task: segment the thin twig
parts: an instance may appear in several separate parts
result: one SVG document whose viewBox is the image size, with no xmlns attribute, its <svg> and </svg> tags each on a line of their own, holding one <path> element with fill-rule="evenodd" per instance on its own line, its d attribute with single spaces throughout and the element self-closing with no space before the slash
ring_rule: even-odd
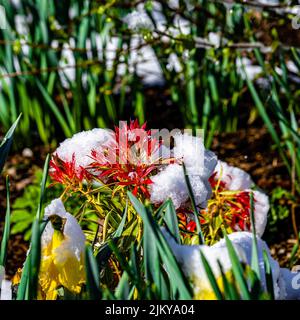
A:
<svg viewBox="0 0 300 320">
<path fill-rule="evenodd" d="M 29 71 L 17 71 L 17 72 L 0 75 L 0 79 L 7 78 L 14 78 L 20 76 L 29 76 L 52 72 L 55 71 L 62 71 L 62 70 L 78 68 L 83 67 L 88 67 L 102 63 L 102 61 L 96 60 L 89 60 L 91 61 L 86 61 L 82 63 L 75 64 L 73 65 L 59 66 L 44 68 L 37 69 Z"/>
<path fill-rule="evenodd" d="M 255 1 L 241 0 L 242 1 L 223 0 L 208 0 L 211 2 L 224 4 L 225 3 L 232 5 L 237 4 L 253 7 L 265 9 L 285 9 L 290 8 L 290 5 L 288 4 L 277 4 L 263 3 Z"/>
</svg>

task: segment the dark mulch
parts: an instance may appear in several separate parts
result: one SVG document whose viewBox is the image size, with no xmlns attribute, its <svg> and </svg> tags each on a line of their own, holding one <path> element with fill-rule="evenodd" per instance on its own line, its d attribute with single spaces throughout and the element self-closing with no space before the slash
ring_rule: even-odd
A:
<svg viewBox="0 0 300 320">
<path fill-rule="evenodd" d="M 17 198 L 23 194 L 25 188 L 33 181 L 35 168 L 38 167 L 42 168 L 46 155 L 46 150 L 39 146 L 31 148 L 32 156 L 26 156 L 26 150 L 20 153 L 12 153 L 7 162 L 4 168 L 3 174 L 0 178 L 0 235 L 2 235 L 4 218 L 6 207 L 6 203 L 4 179 L 6 175 L 10 175 L 11 204 Z M 23 234 L 17 234 L 10 237 L 8 248 L 8 255 L 7 259 L 6 272 L 8 276 L 13 276 L 19 267 L 22 267 L 24 261 L 25 261 L 28 244 L 23 238 Z"/>
</svg>

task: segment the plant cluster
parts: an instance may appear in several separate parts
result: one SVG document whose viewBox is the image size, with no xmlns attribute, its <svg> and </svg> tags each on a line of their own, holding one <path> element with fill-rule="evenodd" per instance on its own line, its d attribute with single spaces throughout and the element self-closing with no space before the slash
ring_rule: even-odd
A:
<svg viewBox="0 0 300 320">
<path fill-rule="evenodd" d="M 293 273 L 287 269 L 282 269 L 272 257 L 266 243 L 260 238 L 265 229 L 269 207 L 268 197 L 255 187 L 251 177 L 245 172 L 221 161 L 210 151 L 205 149 L 201 137 L 176 132 L 173 146 L 166 146 L 165 141 L 155 138 L 145 126 L 139 126 L 136 120 L 117 128 L 113 131 L 98 129 L 79 133 L 63 142 L 46 162 L 42 179 L 39 205 L 32 227 L 31 243 L 25 263 L 13 279 L 14 298 L 19 299 L 190 299 L 299 299 L 299 293 L 292 285 Z M 62 194 L 43 210 L 48 167 L 50 163 L 49 174 L 53 182 L 63 186 Z M 64 203 L 73 195 L 81 194 L 82 207 L 76 217 L 66 211 Z M 87 230 L 82 223 L 86 217 L 86 208 L 95 215 L 96 231 Z M 9 219 L 9 203 L 7 219 Z"/>
</svg>

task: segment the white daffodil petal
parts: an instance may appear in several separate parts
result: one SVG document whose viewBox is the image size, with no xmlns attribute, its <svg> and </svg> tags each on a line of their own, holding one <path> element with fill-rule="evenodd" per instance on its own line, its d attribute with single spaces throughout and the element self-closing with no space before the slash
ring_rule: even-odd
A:
<svg viewBox="0 0 300 320">
<path fill-rule="evenodd" d="M 73 216 L 66 211 L 63 202 L 59 199 L 54 199 L 45 209 L 45 213 L 44 217 L 47 218 L 52 215 L 57 215 L 67 220 L 64 227 L 64 234 L 68 243 L 69 249 L 72 250 L 78 259 L 79 260 L 82 252 L 84 252 L 85 244 L 85 236 L 82 231 L 82 230 L 77 221 Z M 46 246 L 52 239 L 54 230 L 51 224 L 52 223 L 48 223 L 43 233 L 42 238 L 42 246 Z"/>
</svg>

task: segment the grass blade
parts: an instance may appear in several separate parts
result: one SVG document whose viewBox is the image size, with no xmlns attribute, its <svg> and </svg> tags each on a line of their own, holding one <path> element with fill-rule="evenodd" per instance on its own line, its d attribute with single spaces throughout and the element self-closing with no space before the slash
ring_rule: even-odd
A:
<svg viewBox="0 0 300 320">
<path fill-rule="evenodd" d="M 72 133 L 68 125 L 59 109 L 49 94 L 42 84 L 38 79 L 36 79 L 37 85 L 49 107 L 56 117 L 66 137 L 70 137 L 72 134 Z"/>
<path fill-rule="evenodd" d="M 227 278 L 222 266 L 219 260 L 217 261 L 220 269 L 222 280 L 224 288 L 224 296 L 226 300 L 240 300 L 240 297 L 236 288 L 235 284 L 230 282 Z"/>
<path fill-rule="evenodd" d="M 257 242 L 255 224 L 254 205 L 254 199 L 253 192 L 250 192 L 250 216 L 252 232 L 253 237 L 252 238 L 252 248 L 251 265 L 252 271 L 253 269 L 255 273 L 256 272 L 258 279 L 261 280 L 261 277 L 259 263 L 258 249 Z"/>
<path fill-rule="evenodd" d="M 29 299 L 36 299 L 37 295 L 38 287 L 38 278 L 40 266 L 41 258 L 41 232 L 40 228 L 39 221 L 37 218 L 33 223 L 32 232 L 31 244 L 29 257 L 30 261 L 29 280 Z"/>
<path fill-rule="evenodd" d="M 164 220 L 167 226 L 169 231 L 179 245 L 181 242 L 179 229 L 178 225 L 179 226 L 178 220 L 175 208 L 171 200 L 166 200 L 167 204 L 165 209 L 165 213 Z"/>
<path fill-rule="evenodd" d="M 174 256 L 159 227 L 152 217 L 152 215 L 148 209 L 142 205 L 132 193 L 128 192 L 128 196 L 138 214 L 142 217 L 145 226 L 149 228 L 149 230 L 153 235 L 158 250 L 163 263 L 169 275 L 170 279 L 172 279 L 173 293 L 175 299 L 177 294 L 180 299 L 191 299 L 191 289 L 186 278 L 185 277 Z"/>
<path fill-rule="evenodd" d="M 86 282 L 86 283 L 89 299 L 94 300 L 98 300 L 101 298 L 100 279 L 100 275 L 97 263 L 90 246 L 86 246 L 85 257 Z"/>
<path fill-rule="evenodd" d="M 0 173 L 2 172 L 3 168 L 12 144 L 13 140 L 13 135 L 21 117 L 21 113 L 19 116 L 7 133 L 4 138 L 0 145 Z"/>
<path fill-rule="evenodd" d="M 5 266 L 6 261 L 8 244 L 10 232 L 10 187 L 9 178 L 7 175 L 6 180 L 7 202 L 7 206 L 5 220 L 4 230 L 2 239 L 1 243 L 0 256 L 0 266 Z"/>
<path fill-rule="evenodd" d="M 297 241 L 293 247 L 291 252 L 291 256 L 289 262 L 290 268 L 294 266 L 295 261 L 297 257 L 297 255 L 299 248 L 300 232 L 299 232 Z"/>
<path fill-rule="evenodd" d="M 27 296 L 28 288 L 29 273 L 30 265 L 30 260 L 27 255 L 27 258 L 25 262 L 23 267 L 22 274 L 19 286 L 18 285 L 17 298 L 15 299 L 20 300 L 28 300 L 28 294 Z"/>
<path fill-rule="evenodd" d="M 161 288 L 161 274 L 160 259 L 158 249 L 156 245 L 155 238 L 148 226 L 144 226 L 143 246 L 144 256 L 144 262 L 145 276 L 148 283 L 154 282 L 155 286 L 155 290 L 160 290 Z"/>
<path fill-rule="evenodd" d="M 267 250 L 263 250 L 264 267 L 265 271 L 266 281 L 267 291 L 270 295 L 271 300 L 273 300 L 275 299 L 273 282 L 272 269 L 271 270 L 270 260 L 267 252 L 265 251 Z"/>
<path fill-rule="evenodd" d="M 189 178 L 188 177 L 187 171 L 184 162 L 183 164 L 183 168 L 185 180 L 187 187 L 189 196 L 192 204 L 195 222 L 196 222 L 197 231 L 199 238 L 199 242 L 200 244 L 204 244 L 205 242 L 201 227 L 200 221 L 199 220 L 198 213 L 195 200 L 190 182 Z"/>
<path fill-rule="evenodd" d="M 217 283 L 216 279 L 210 266 L 206 258 L 200 249 L 201 262 L 202 261 L 205 271 L 210 283 L 213 290 L 218 300 L 223 300 L 223 296 L 221 291 Z"/>
<path fill-rule="evenodd" d="M 248 289 L 246 280 L 243 274 L 243 268 L 235 250 L 232 244 L 225 231 L 224 229 L 224 235 L 228 251 L 232 266 L 232 271 L 235 278 L 237 282 L 237 284 L 241 292 L 242 298 L 245 300 L 250 300 L 250 294 Z"/>
<path fill-rule="evenodd" d="M 123 216 L 121 222 L 118 227 L 116 231 L 115 232 L 114 237 L 117 238 L 121 236 L 123 232 L 126 221 L 128 209 L 128 199 L 126 202 L 125 210 L 124 208 Z"/>
<path fill-rule="evenodd" d="M 40 221 L 42 218 L 42 207 L 44 202 L 46 186 L 48 175 L 49 166 L 50 160 L 50 155 L 48 154 L 44 165 L 43 174 L 41 184 L 40 199 L 37 212 L 37 217 Z"/>
<path fill-rule="evenodd" d="M 129 276 L 127 272 L 125 270 L 120 280 L 116 289 L 115 294 L 117 300 L 128 300 L 130 293 Z"/>
</svg>

